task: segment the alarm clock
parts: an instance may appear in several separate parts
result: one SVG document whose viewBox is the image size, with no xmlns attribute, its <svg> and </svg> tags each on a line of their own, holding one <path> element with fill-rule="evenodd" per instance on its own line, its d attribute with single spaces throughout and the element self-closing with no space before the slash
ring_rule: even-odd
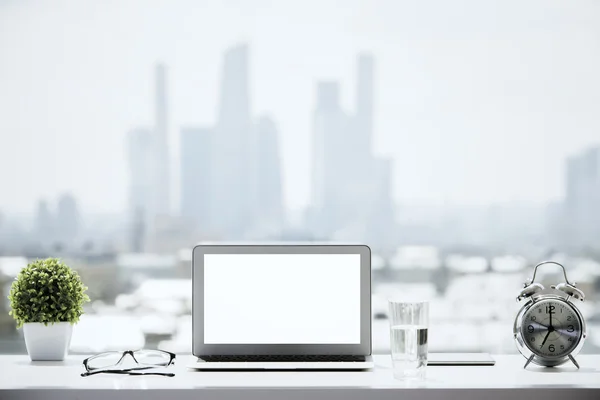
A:
<svg viewBox="0 0 600 400">
<path fill-rule="evenodd" d="M 527 359 L 524 369 L 531 363 L 547 367 L 552 367 L 560 365 L 570 360 L 579 369 L 578 363 L 574 358 L 582 348 L 586 335 L 586 327 L 584 319 L 575 303 L 584 301 L 585 295 L 575 284 L 568 281 L 565 267 L 556 261 L 544 261 L 535 266 L 532 279 L 526 282 L 517 299 L 522 306 L 515 319 L 513 330 L 515 342 L 520 353 Z M 536 271 L 541 265 L 553 264 L 562 267 L 565 282 L 546 288 L 540 283 L 535 282 Z"/>
</svg>

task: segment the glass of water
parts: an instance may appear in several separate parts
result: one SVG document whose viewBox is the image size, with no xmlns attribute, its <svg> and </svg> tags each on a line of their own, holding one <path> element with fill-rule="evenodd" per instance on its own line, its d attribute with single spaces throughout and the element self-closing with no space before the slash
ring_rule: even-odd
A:
<svg viewBox="0 0 600 400">
<path fill-rule="evenodd" d="M 407 302 L 399 300 L 389 300 L 389 307 L 390 337 L 391 352 L 394 374 L 395 379 L 424 379 L 427 362 L 428 344 L 429 303 L 425 301 L 421 302 Z"/>
</svg>

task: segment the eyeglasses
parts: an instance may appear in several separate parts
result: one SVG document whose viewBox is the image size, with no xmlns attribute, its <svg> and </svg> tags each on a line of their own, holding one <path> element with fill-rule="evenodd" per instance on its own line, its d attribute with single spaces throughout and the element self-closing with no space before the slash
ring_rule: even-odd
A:
<svg viewBox="0 0 600 400">
<path fill-rule="evenodd" d="M 149 375 L 174 376 L 173 373 L 151 371 L 153 368 L 162 367 L 173 365 L 176 357 L 175 353 L 159 350 L 139 350 L 133 351 L 129 350 L 122 352 L 118 351 L 101 353 L 90 357 L 84 360 L 83 364 L 86 370 L 81 376 L 88 376 L 103 373 L 125 374 L 132 375 Z M 130 368 L 112 368 L 120 365 L 126 355 L 130 355 L 138 366 Z"/>
</svg>

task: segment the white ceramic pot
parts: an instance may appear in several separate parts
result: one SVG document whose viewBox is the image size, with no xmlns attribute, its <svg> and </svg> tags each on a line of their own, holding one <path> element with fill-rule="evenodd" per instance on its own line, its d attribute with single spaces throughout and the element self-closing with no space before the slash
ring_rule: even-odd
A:
<svg viewBox="0 0 600 400">
<path fill-rule="evenodd" d="M 73 326 L 68 322 L 61 322 L 45 325 L 42 323 L 24 323 L 23 329 L 26 346 L 29 356 L 32 361 L 61 361 L 66 357 L 70 344 Z"/>
</svg>

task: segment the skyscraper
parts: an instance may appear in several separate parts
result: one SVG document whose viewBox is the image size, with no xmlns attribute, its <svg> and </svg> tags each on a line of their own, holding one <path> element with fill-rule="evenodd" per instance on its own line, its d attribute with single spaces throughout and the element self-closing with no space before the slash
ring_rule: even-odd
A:
<svg viewBox="0 0 600 400">
<path fill-rule="evenodd" d="M 220 100 L 217 121 L 215 128 L 213 150 L 218 156 L 213 159 L 212 165 L 215 182 L 212 193 L 216 206 L 213 215 L 218 224 L 215 228 L 217 232 L 232 239 L 242 238 L 253 222 L 257 200 L 256 179 L 257 157 L 255 133 L 250 119 L 248 50 L 247 45 L 240 45 L 228 50 L 225 54 L 221 80 Z"/>
<path fill-rule="evenodd" d="M 211 231 L 213 206 L 212 175 L 213 170 L 211 166 L 214 154 L 212 146 L 213 132 L 208 128 L 200 128 L 186 127 L 181 129 L 181 212 L 182 216 L 191 219 L 195 227 L 204 234 Z"/>
<path fill-rule="evenodd" d="M 356 97 L 356 113 L 355 120 L 358 138 L 359 147 L 363 150 L 363 154 L 371 156 L 372 150 L 373 114 L 374 104 L 373 106 L 374 90 L 374 60 L 372 55 L 365 53 L 358 55 L 358 73 Z"/>
<path fill-rule="evenodd" d="M 218 125 L 226 126 L 247 128 L 246 124 L 250 121 L 251 115 L 249 93 L 249 49 L 247 44 L 240 44 L 229 49 L 225 52 L 221 77 L 220 98 L 217 120 Z M 236 116 L 238 120 L 231 120 L 231 116 Z"/>
<path fill-rule="evenodd" d="M 566 240 L 577 246 L 600 246 L 600 209 L 600 147 L 593 147 L 568 159 L 566 165 L 565 223 L 565 228 L 568 233 Z"/>
<path fill-rule="evenodd" d="M 156 216 L 156 202 L 155 189 L 156 181 L 154 173 L 155 154 L 154 151 L 155 147 L 153 141 L 154 137 L 152 129 L 147 128 L 137 128 L 130 131 L 127 135 L 127 156 L 129 167 L 129 173 L 128 214 L 130 219 L 132 248 L 136 251 L 140 251 L 143 247 L 144 237 L 146 233 L 144 230 Z"/>
<path fill-rule="evenodd" d="M 373 131 L 374 93 L 374 74 L 375 62 L 373 56 L 368 53 L 360 53 L 357 59 L 357 76 L 356 107 L 353 124 L 355 138 L 350 157 L 356 161 L 351 164 L 355 167 L 351 172 L 355 178 L 355 193 L 357 203 L 373 203 L 372 196 L 378 196 L 379 185 L 374 182 L 380 171 L 374 156 L 372 142 Z M 382 161 L 379 166 L 390 164 Z"/>
<path fill-rule="evenodd" d="M 367 230 L 376 226 L 383 226 L 380 222 L 389 218 L 383 218 L 383 213 L 391 213 L 391 178 L 390 163 L 386 160 L 377 160 L 372 152 L 374 80 L 374 58 L 369 54 L 360 54 L 357 60 L 358 70 L 357 76 L 356 109 L 353 113 L 347 113 L 340 107 L 340 91 L 338 82 L 318 82 L 317 87 L 317 102 L 314 114 L 313 139 L 312 198 L 312 224 L 318 236 L 333 237 L 353 236 L 354 239 L 361 239 Z M 374 210 L 378 206 L 383 208 Z"/>
<path fill-rule="evenodd" d="M 277 128 L 270 117 L 262 117 L 255 124 L 252 119 L 249 97 L 249 51 L 247 45 L 238 45 L 226 51 L 222 70 L 219 105 L 216 125 L 212 128 L 183 128 L 181 134 L 181 215 L 193 221 L 198 232 L 206 237 L 225 237 L 232 240 L 268 236 L 281 229 L 283 214 L 280 149 Z"/>
<path fill-rule="evenodd" d="M 63 244 L 69 246 L 76 240 L 81 226 L 81 219 L 76 200 L 72 195 L 67 193 L 60 196 L 57 204 L 56 223 L 57 233 Z"/>
<path fill-rule="evenodd" d="M 256 219 L 255 224 L 260 231 L 267 235 L 275 233 L 279 233 L 282 227 L 284 218 L 282 184 L 280 151 L 278 133 L 277 128 L 273 120 L 267 116 L 261 116 L 256 124 L 256 134 L 258 142 L 257 167 L 257 198 Z"/>
<path fill-rule="evenodd" d="M 128 132 L 126 140 L 127 156 L 130 171 L 129 178 L 128 211 L 132 238 L 131 247 L 136 251 L 141 251 L 147 231 L 152 231 L 157 217 L 170 215 L 170 184 L 168 118 L 166 68 L 163 64 L 157 64 L 155 70 L 154 124 L 152 128 L 137 128 Z"/>
<path fill-rule="evenodd" d="M 396 225 L 392 191 L 392 160 L 387 158 L 376 158 L 373 163 L 373 174 L 371 178 L 373 181 L 373 186 L 372 199 L 369 206 L 370 210 L 366 226 L 365 235 L 365 239 L 373 243 L 377 243 L 380 251 L 394 251 L 397 238 L 396 231 Z"/>
<path fill-rule="evenodd" d="M 136 253 L 141 253 L 144 251 L 146 236 L 146 226 L 147 222 L 144 217 L 143 210 L 139 208 L 130 213 L 130 217 L 129 244 L 129 251 Z"/>
<path fill-rule="evenodd" d="M 47 201 L 42 199 L 38 202 L 35 220 L 35 233 L 38 239 L 43 243 L 48 243 L 54 239 L 55 229 L 55 218 L 49 206 Z"/>
<path fill-rule="evenodd" d="M 169 154 L 167 89 L 166 67 L 162 64 L 156 64 L 155 120 L 153 146 L 154 146 L 154 177 L 155 181 L 153 189 L 155 200 L 155 211 L 157 215 L 162 215 L 169 214 L 170 210 L 170 183 Z"/>
<path fill-rule="evenodd" d="M 351 126 L 349 118 L 340 107 L 340 92 L 339 83 L 330 81 L 325 81 L 317 83 L 317 100 L 313 122 L 313 151 L 312 174 L 312 190 L 316 229 L 319 235 L 329 235 L 341 226 L 347 213 L 348 193 L 348 170 L 349 164 L 348 139 L 352 139 L 350 132 Z"/>
</svg>

